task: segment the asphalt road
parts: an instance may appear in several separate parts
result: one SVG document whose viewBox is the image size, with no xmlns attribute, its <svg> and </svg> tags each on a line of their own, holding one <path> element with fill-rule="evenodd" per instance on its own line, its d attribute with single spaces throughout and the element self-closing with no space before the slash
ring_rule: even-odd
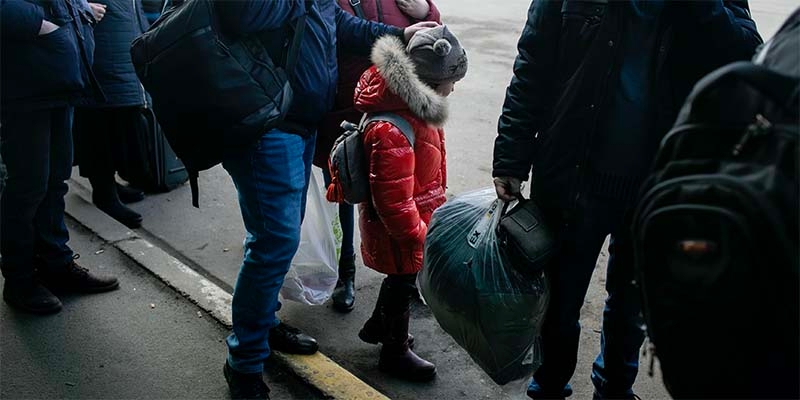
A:
<svg viewBox="0 0 800 400">
<path fill-rule="evenodd" d="M 0 301 L 0 399 L 229 399 L 228 388 L 221 371 L 227 351 L 223 340 L 229 332 L 207 314 L 158 280 L 117 250 L 69 219 L 72 248 L 81 255 L 79 262 L 94 272 L 117 276 L 121 283 L 120 290 L 108 293 L 85 296 L 69 295 L 60 297 L 65 307 L 59 314 L 41 317 L 20 313 Z M 274 399 L 322 399 L 314 390 L 275 365 L 269 364 L 267 377 Z"/>
</svg>

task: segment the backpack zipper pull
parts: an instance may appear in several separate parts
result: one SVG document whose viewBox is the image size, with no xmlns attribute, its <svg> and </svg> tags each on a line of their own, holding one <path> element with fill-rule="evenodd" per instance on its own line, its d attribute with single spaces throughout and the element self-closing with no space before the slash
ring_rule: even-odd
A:
<svg viewBox="0 0 800 400">
<path fill-rule="evenodd" d="M 751 138 L 762 136 L 768 133 L 772 127 L 772 123 L 761 114 L 756 114 L 756 121 L 749 125 L 738 144 L 733 148 L 733 156 L 739 156 L 743 151 L 745 146 Z"/>
</svg>

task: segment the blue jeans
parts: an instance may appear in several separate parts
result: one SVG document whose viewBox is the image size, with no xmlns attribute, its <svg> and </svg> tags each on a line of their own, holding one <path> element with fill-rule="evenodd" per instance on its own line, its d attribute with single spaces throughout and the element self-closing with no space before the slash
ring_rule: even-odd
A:
<svg viewBox="0 0 800 400">
<path fill-rule="evenodd" d="M 281 306 L 278 295 L 299 245 L 301 224 L 305 209 L 306 196 L 315 144 L 315 135 L 305 137 L 277 130 L 273 130 L 261 137 L 257 143 L 247 150 L 230 156 L 224 161 L 223 166 L 231 176 L 238 192 L 240 206 L 247 235 L 244 258 L 234 291 L 232 308 L 233 332 L 227 339 L 229 365 L 241 373 L 260 373 L 263 369 L 263 363 L 270 354 L 268 339 L 269 330 L 280 323 L 276 315 Z"/>
<path fill-rule="evenodd" d="M 64 219 L 64 197 L 68 190 L 66 181 L 71 175 L 72 163 L 71 108 L 64 107 L 30 112 L 15 112 L 2 115 L 0 123 L 0 135 L 2 158 L 7 167 L 8 176 L 0 205 L 0 252 L 3 258 L 2 272 L 7 281 L 32 279 L 34 258 L 38 257 L 46 268 L 56 269 L 66 267 L 71 261 L 74 252 L 67 246 L 69 236 Z"/>
<path fill-rule="evenodd" d="M 580 313 L 601 248 L 607 235 L 611 233 L 610 255 L 607 269 L 606 290 L 608 295 L 604 312 L 601 339 L 601 350 L 593 365 L 592 381 L 598 394 L 602 397 L 623 397 L 633 394 L 632 387 L 638 372 L 639 351 L 644 339 L 644 332 L 640 309 L 640 296 L 634 285 L 633 252 L 626 216 L 628 209 L 611 200 L 595 198 L 582 203 L 569 223 L 562 231 L 561 247 L 549 271 L 551 286 L 551 300 L 542 333 L 543 363 L 534 376 L 528 388 L 528 395 L 534 398 L 557 398 L 570 396 L 573 392 L 568 383 L 575 371 L 580 335 Z M 558 211 L 544 210 L 551 215 L 559 215 Z"/>
<path fill-rule="evenodd" d="M 354 227 L 355 209 L 353 205 L 344 202 L 339 204 L 339 219 L 342 231 L 342 242 L 340 252 L 340 265 L 342 260 L 352 260 L 355 255 L 354 242 Z M 330 172 L 327 168 L 322 168 L 325 186 L 330 185 L 332 179 Z"/>
</svg>

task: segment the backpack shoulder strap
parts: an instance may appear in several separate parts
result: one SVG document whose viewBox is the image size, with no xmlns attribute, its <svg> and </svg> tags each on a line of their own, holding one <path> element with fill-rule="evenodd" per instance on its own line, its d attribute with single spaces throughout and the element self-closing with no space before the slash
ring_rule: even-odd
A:
<svg viewBox="0 0 800 400">
<path fill-rule="evenodd" d="M 362 19 L 366 19 L 364 11 L 361 2 L 361 0 L 349 0 L 349 3 L 353 9 L 357 17 Z"/>
<path fill-rule="evenodd" d="M 382 112 L 383 113 L 366 114 L 362 120 L 361 127 L 365 128 L 369 123 L 378 121 L 389 122 L 398 128 L 406 138 L 413 149 L 415 142 L 415 134 L 412 126 L 406 119 L 394 113 L 386 112 Z"/>
</svg>

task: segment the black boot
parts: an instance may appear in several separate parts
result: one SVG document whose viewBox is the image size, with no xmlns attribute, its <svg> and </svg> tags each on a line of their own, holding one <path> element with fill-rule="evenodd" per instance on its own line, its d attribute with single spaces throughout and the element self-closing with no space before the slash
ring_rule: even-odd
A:
<svg viewBox="0 0 800 400">
<path fill-rule="evenodd" d="M 116 182 L 114 181 L 113 176 L 109 177 L 102 177 L 90 178 L 92 189 L 92 201 L 99 209 L 118 221 L 130 228 L 137 228 L 141 226 L 142 216 L 129 208 L 122 204 L 117 192 Z"/>
<path fill-rule="evenodd" d="M 356 267 L 355 262 L 355 256 L 339 261 L 339 279 L 335 290 L 332 295 L 333 303 L 333 308 L 337 311 L 345 313 L 351 312 L 354 308 L 355 292 L 354 283 Z"/>
<path fill-rule="evenodd" d="M 384 328 L 385 326 L 383 314 L 383 303 L 387 294 L 387 283 L 384 281 L 381 286 L 372 316 L 367 320 L 358 335 L 360 339 L 366 343 L 373 344 L 378 344 L 383 342 L 383 338 L 387 335 Z M 413 349 L 415 338 L 410 333 L 408 336 L 408 342 L 409 348 Z"/>
<path fill-rule="evenodd" d="M 251 374 L 238 372 L 232 369 L 226 361 L 223 371 L 224 375 L 229 387 L 231 399 L 235 400 L 244 399 L 269 399 L 269 394 L 270 390 L 263 380 L 260 373 Z"/>
<path fill-rule="evenodd" d="M 128 186 L 122 185 L 116 182 L 116 187 L 118 195 L 120 199 L 123 204 L 128 204 L 135 203 L 141 201 L 145 198 L 144 192 L 135 188 Z"/>
<path fill-rule="evenodd" d="M 430 381 L 436 377 L 436 369 L 435 365 L 421 358 L 410 349 L 408 329 L 409 325 L 409 310 L 397 315 L 386 315 L 384 319 L 388 335 L 384 338 L 379 361 L 379 370 L 383 372 L 398 378 L 413 381 Z"/>
<path fill-rule="evenodd" d="M 19 280 L 6 280 L 4 284 L 3 297 L 7 304 L 22 311 L 34 314 L 51 314 L 60 311 L 62 307 L 60 300 L 45 287 L 33 279 L 21 279 Z"/>
</svg>

